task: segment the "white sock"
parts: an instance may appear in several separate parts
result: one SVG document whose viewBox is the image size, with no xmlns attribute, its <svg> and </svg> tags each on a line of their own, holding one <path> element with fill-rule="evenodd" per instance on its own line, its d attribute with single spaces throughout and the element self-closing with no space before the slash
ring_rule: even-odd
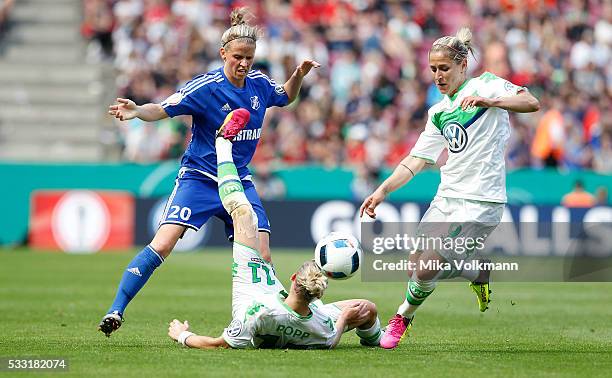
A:
<svg viewBox="0 0 612 378">
<path fill-rule="evenodd" d="M 405 301 L 398 307 L 397 314 L 409 318 L 413 317 L 415 313 L 419 306 L 420 305 L 416 305 L 410 304 L 407 300 L 403 300 Z"/>
<path fill-rule="evenodd" d="M 434 290 L 436 286 L 436 280 L 420 280 L 414 276 L 408 283 L 408 288 L 406 294 L 406 298 L 402 305 L 398 309 L 397 313 L 407 318 L 411 318 L 419 307 Z M 407 300 L 411 298 L 411 302 Z"/>
<path fill-rule="evenodd" d="M 379 318 L 377 317 L 376 321 L 371 327 L 367 329 L 363 329 L 357 328 L 356 333 L 360 339 L 362 339 L 366 345 L 370 345 L 374 346 L 379 345 L 382 335 Z"/>
<path fill-rule="evenodd" d="M 215 144 L 217 156 L 217 163 L 221 163 L 231 161 L 233 161 L 232 152 L 232 142 L 226 139 L 220 137 L 216 139 Z"/>
</svg>

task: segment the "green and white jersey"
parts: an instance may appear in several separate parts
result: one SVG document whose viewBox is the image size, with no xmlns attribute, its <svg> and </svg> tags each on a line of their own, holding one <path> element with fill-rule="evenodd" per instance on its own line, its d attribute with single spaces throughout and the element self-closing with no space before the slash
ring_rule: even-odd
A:
<svg viewBox="0 0 612 378">
<path fill-rule="evenodd" d="M 263 348 L 287 348 L 312 349 L 329 348 L 336 334 L 335 322 L 338 318 L 324 308 L 332 305 L 318 306 L 313 303 L 309 305 L 311 312 L 308 316 L 302 316 L 293 311 L 284 301 L 285 297 L 280 294 L 259 294 L 253 296 L 249 306 L 234 316 L 232 321 L 222 334 L 225 341 L 233 348 L 246 348 L 250 347 Z M 339 314 L 339 309 L 335 314 Z"/>
<path fill-rule="evenodd" d="M 234 318 L 252 303 L 254 297 L 263 294 L 277 294 L 282 291 L 285 291 L 284 286 L 276 276 L 273 266 L 262 258 L 257 251 L 234 241 L 233 247 L 232 282 L 232 317 Z"/>
<path fill-rule="evenodd" d="M 453 96 L 444 96 L 443 100 L 431 107 L 428 112 L 428 121 L 416 144 L 409 155 L 422 158 L 434 164 L 445 147 L 448 149 L 448 159 L 445 165 L 440 169 L 441 179 L 437 194 L 442 197 L 467 199 L 481 201 L 503 203 L 507 202 L 505 183 L 505 166 L 504 151 L 510 135 L 509 113 L 501 108 L 484 108 L 474 107 L 462 110 L 460 106 L 462 99 L 468 96 L 478 96 L 488 98 L 495 98 L 515 95 L 523 89 L 486 71 L 479 77 L 466 80 Z"/>
</svg>

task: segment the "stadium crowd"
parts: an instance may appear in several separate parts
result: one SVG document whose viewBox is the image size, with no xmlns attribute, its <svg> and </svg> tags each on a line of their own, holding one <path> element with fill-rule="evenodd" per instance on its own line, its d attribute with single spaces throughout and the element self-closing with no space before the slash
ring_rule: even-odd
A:
<svg viewBox="0 0 612 378">
<path fill-rule="evenodd" d="M 487 70 L 527 88 L 540 99 L 542 110 L 535 114 L 512 114 L 514 130 L 507 153 L 508 169 L 524 167 L 557 167 L 564 170 L 589 169 L 612 174 L 612 0 L 476 0 L 406 1 L 348 0 L 342 1 L 320 0 L 211 1 L 199 0 L 84 0 L 83 35 L 90 40 L 91 59 L 111 59 L 116 67 L 119 95 L 141 103 L 162 101 L 193 76 L 222 65 L 218 54 L 220 34 L 228 27 L 230 7 L 248 6 L 266 33 L 257 46 L 255 68 L 265 71 L 278 82 L 284 82 L 301 59 L 313 58 L 323 65 L 305 80 L 300 99 L 288 108 L 271 110 L 254 161 L 254 165 L 316 163 L 328 166 L 348 165 L 367 168 L 362 174 L 366 177 L 383 165 L 393 166 L 411 150 L 425 124 L 428 108 L 442 97 L 431 81 L 427 58 L 432 41 L 467 24 L 474 32 L 477 53 L 468 66 L 473 77 Z M 156 126 L 133 121 L 123 127 L 126 158 L 142 161 L 179 157 L 189 134 L 186 125 L 190 120 L 166 120 Z"/>
<path fill-rule="evenodd" d="M 14 0 L 0 0 L 0 36 L 1 38 L 7 28 L 9 20 L 9 16 L 12 9 L 13 8 Z"/>
</svg>

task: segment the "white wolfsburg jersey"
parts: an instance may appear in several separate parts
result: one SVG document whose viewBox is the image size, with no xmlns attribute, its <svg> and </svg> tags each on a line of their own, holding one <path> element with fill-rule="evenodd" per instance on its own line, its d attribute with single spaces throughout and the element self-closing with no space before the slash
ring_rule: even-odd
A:
<svg viewBox="0 0 612 378">
<path fill-rule="evenodd" d="M 314 304 L 310 305 L 311 313 L 307 316 L 302 316 L 296 313 L 284 303 L 284 296 L 280 294 L 258 294 L 253 297 L 250 306 L 246 307 L 242 314 L 237 314 L 229 325 L 224 331 L 222 336 L 232 348 L 245 348 L 249 347 L 266 348 L 296 348 L 311 349 L 328 348 L 336 333 L 335 322 L 332 316 Z"/>
<path fill-rule="evenodd" d="M 229 326 L 223 332 L 222 336 L 229 345 L 234 348 L 256 347 L 261 348 L 328 348 L 336 333 L 335 324 L 340 311 L 332 304 L 324 305 L 319 301 L 310 304 L 311 315 L 301 316 L 285 305 L 284 300 L 286 294 L 282 284 L 275 275 L 273 267 L 259 256 L 258 252 L 250 248 L 234 242 L 233 253 L 234 262 L 232 268 L 233 281 L 232 314 L 233 319 Z"/>
<path fill-rule="evenodd" d="M 494 98 L 514 95 L 523 89 L 486 71 L 481 76 L 466 81 L 452 97 L 446 96 L 441 101 L 430 108 L 428 112 L 428 121 L 416 144 L 410 153 L 411 156 L 422 158 L 434 164 L 445 147 L 448 149 L 449 155 L 447 162 L 441 169 L 441 182 L 438 189 L 437 196 L 466 199 L 481 201 L 503 203 L 507 202 L 505 183 L 505 165 L 504 152 L 510 133 L 510 128 L 508 112 L 500 108 L 486 108 L 472 107 L 463 111 L 460 106 L 462 99 L 468 96 L 478 96 L 488 98 Z"/>
<path fill-rule="evenodd" d="M 276 276 L 273 266 L 264 260 L 257 251 L 234 241 L 233 247 L 232 282 L 232 317 L 235 318 L 244 312 L 245 308 L 251 304 L 254 296 L 262 294 L 277 294 L 285 291 L 284 287 L 281 282 Z"/>
</svg>

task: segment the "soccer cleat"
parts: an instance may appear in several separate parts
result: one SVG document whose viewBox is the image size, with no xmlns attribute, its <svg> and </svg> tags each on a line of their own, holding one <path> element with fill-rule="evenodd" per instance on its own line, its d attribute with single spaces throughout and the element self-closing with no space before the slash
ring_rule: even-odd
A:
<svg viewBox="0 0 612 378">
<path fill-rule="evenodd" d="M 387 327 L 385 331 L 383 336 L 380 341 L 380 347 L 387 349 L 392 349 L 396 347 L 399 343 L 402 340 L 408 335 L 410 328 L 411 330 L 412 321 L 414 317 L 408 318 L 398 314 L 397 314 L 392 318 L 390 319 Z"/>
<path fill-rule="evenodd" d="M 489 288 L 490 269 L 485 271 L 481 271 L 477 281 L 472 282 L 468 285 L 476 295 L 480 312 L 485 312 L 488 308 L 488 304 L 491 302 L 490 295 L 492 292 Z M 485 260 L 485 262 L 490 262 L 490 260 Z"/>
<path fill-rule="evenodd" d="M 468 285 L 476 295 L 480 312 L 484 312 L 488 309 L 488 305 L 491 301 L 490 298 L 490 294 L 493 292 L 489 288 L 489 283 L 472 282 Z"/>
<path fill-rule="evenodd" d="M 99 325 L 97 329 L 101 331 L 108 337 L 110 337 L 111 333 L 115 331 L 120 328 L 123 322 L 123 316 L 117 311 L 113 312 L 105 315 Z"/>
<path fill-rule="evenodd" d="M 223 123 L 218 130 L 215 137 L 223 137 L 224 139 L 233 140 L 238 134 L 247 124 L 249 122 L 250 116 L 249 111 L 243 108 L 239 108 L 229 113 L 226 117 Z"/>
</svg>

